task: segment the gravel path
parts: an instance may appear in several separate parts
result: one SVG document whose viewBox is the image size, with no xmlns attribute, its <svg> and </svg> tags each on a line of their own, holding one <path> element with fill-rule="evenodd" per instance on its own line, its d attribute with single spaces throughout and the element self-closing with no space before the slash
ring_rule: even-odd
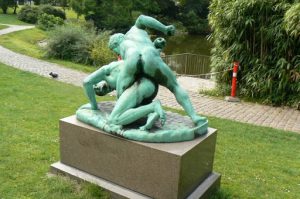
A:
<svg viewBox="0 0 300 199">
<path fill-rule="evenodd" d="M 233 103 L 205 96 L 199 95 L 197 91 L 201 89 L 209 89 L 214 88 L 215 84 L 211 80 L 206 80 L 181 76 L 177 78 L 179 82 L 188 92 L 192 102 L 196 110 L 201 114 L 234 120 L 237 121 L 263 126 L 271 127 L 300 133 L 300 111 L 289 108 L 278 108 L 250 103 Z M 59 74 L 57 80 L 75 85 L 76 86 L 81 86 L 83 80 L 87 75 L 86 73 L 80 72 L 70 69 L 64 68 L 56 64 L 51 63 L 13 52 L 1 46 L 0 47 L 0 62 L 18 69 L 31 72 L 49 78 L 49 72 L 55 72 Z M 182 109 L 177 103 L 173 94 L 166 89 L 161 86 L 157 98 L 160 99 L 163 105 L 174 108 Z M 6 34 L 8 33 L 31 28 L 35 26 L 25 26 L 9 25 L 10 27 L 6 29 L 0 30 L 0 35 Z"/>
</svg>

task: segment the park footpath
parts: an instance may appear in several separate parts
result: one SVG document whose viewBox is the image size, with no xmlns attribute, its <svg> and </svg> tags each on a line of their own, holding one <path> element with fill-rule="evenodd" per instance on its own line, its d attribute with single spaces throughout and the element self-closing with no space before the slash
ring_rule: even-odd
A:
<svg viewBox="0 0 300 199">
<path fill-rule="evenodd" d="M 214 88 L 214 82 L 202 79 L 180 76 L 178 79 L 179 84 L 186 89 L 197 112 L 202 115 L 212 116 L 256 125 L 270 127 L 300 133 L 300 111 L 286 107 L 274 107 L 262 105 L 254 103 L 239 102 L 239 103 L 228 102 L 223 100 L 210 97 L 199 94 L 199 90 L 211 89 Z M 17 53 L 0 46 L 0 62 L 15 68 L 37 74 L 45 77 L 50 78 L 49 73 L 54 72 L 58 74 L 58 78 L 54 79 L 55 80 L 71 84 L 78 86 L 82 86 L 83 80 L 88 74 L 63 67 L 59 65 L 34 58 Z M 160 86 L 157 98 L 159 99 L 164 106 L 178 109 L 182 109 L 171 92 Z M 0 35 L 6 34 L 17 31 L 33 28 L 35 26 L 27 26 L 11 25 L 3 24 L 10 27 L 6 29 L 0 30 Z"/>
</svg>

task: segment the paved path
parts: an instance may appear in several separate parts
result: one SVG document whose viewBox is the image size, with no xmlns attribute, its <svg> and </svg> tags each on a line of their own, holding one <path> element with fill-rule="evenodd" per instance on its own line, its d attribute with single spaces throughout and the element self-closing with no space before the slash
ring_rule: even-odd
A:
<svg viewBox="0 0 300 199">
<path fill-rule="evenodd" d="M 257 125 L 292 131 L 300 133 L 300 111 L 289 108 L 278 108 L 250 103 L 232 103 L 209 97 L 200 95 L 196 92 L 200 89 L 209 89 L 214 87 L 214 83 L 208 80 L 204 80 L 195 78 L 179 77 L 178 80 L 183 87 L 188 91 L 192 102 L 196 110 L 201 114 L 223 118 L 225 118 Z M 82 86 L 82 81 L 87 74 L 73 70 L 64 68 L 59 65 L 40 60 L 13 52 L 1 46 L 0 47 L 0 62 L 4 63 L 10 66 L 23 70 L 38 74 L 42 76 L 50 78 L 49 75 L 50 72 L 55 72 L 59 74 L 58 81 L 66 82 L 78 86 Z M 170 107 L 182 109 L 177 103 L 174 96 L 166 89 L 161 86 L 158 95 L 158 99 L 160 99 L 163 105 Z M 11 26 L 9 31 L 6 29 L 0 31 L 0 35 L 29 28 L 29 26 Z"/>
<path fill-rule="evenodd" d="M 8 28 L 0 30 L 0 35 L 7 34 L 13 32 L 24 30 L 34 28 L 34 26 L 26 25 L 16 25 L 4 24 L 0 23 L 0 25 L 4 25 L 9 27 Z"/>
</svg>

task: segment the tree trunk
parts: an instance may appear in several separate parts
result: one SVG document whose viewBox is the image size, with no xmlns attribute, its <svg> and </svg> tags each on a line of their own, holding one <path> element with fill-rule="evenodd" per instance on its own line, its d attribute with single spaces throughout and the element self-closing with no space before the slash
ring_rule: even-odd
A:
<svg viewBox="0 0 300 199">
<path fill-rule="evenodd" d="M 7 14 L 7 8 L 3 8 L 2 6 L 3 14 Z"/>
<path fill-rule="evenodd" d="M 17 4 L 14 6 L 14 10 L 13 14 L 17 14 L 16 10 L 17 10 L 18 5 Z"/>
</svg>

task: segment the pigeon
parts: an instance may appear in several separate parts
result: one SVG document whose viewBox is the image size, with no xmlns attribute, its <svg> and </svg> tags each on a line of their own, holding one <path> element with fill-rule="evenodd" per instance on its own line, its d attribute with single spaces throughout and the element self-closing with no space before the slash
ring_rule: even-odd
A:
<svg viewBox="0 0 300 199">
<path fill-rule="evenodd" d="M 49 75 L 53 78 L 57 78 L 58 76 L 58 74 L 53 72 L 50 72 Z"/>
</svg>

